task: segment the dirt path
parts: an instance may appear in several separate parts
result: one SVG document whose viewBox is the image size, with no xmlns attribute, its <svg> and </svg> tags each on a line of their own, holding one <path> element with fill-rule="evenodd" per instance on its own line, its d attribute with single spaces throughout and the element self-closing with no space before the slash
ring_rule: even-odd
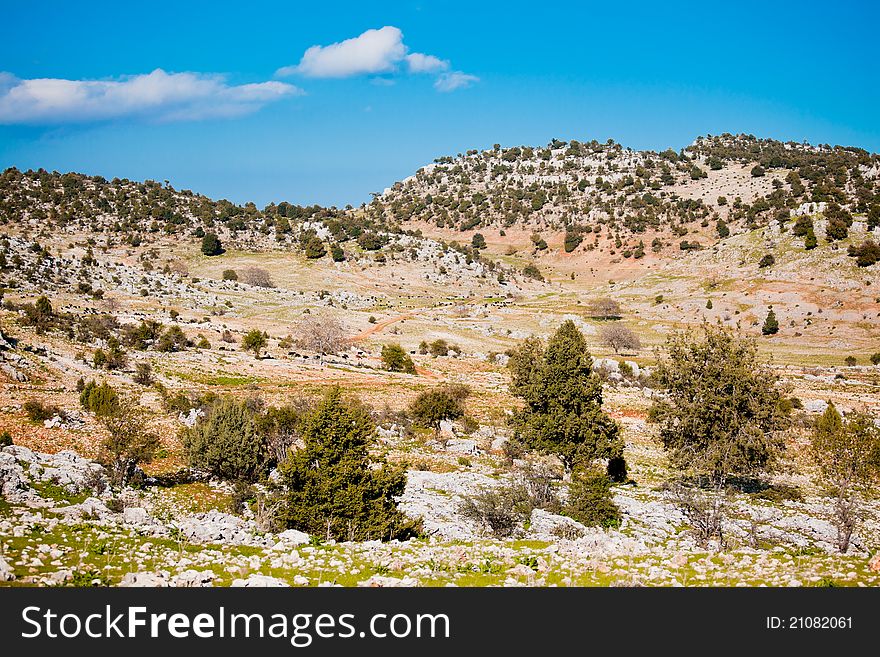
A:
<svg viewBox="0 0 880 657">
<path fill-rule="evenodd" d="M 377 323 L 366 330 L 352 337 L 351 342 L 355 343 L 360 342 L 390 325 L 403 320 L 414 317 L 412 313 L 407 313 L 390 318 Z"/>
</svg>

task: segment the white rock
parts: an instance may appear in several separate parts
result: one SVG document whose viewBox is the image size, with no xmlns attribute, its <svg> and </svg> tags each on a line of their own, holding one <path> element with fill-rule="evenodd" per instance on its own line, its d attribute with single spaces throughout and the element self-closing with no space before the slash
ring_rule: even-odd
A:
<svg viewBox="0 0 880 657">
<path fill-rule="evenodd" d="M 374 575 L 368 579 L 357 583 L 357 587 L 414 587 L 419 586 L 419 581 L 411 577 L 397 578 L 388 576 Z"/>
<path fill-rule="evenodd" d="M 257 574 L 252 574 L 246 579 L 235 579 L 230 586 L 235 587 L 254 587 L 258 588 L 277 587 L 288 587 L 288 584 L 282 580 L 274 577 Z"/>
<path fill-rule="evenodd" d="M 278 540 L 288 544 L 298 545 L 309 543 L 310 539 L 309 535 L 307 533 L 293 529 L 288 529 L 277 534 Z"/>
<path fill-rule="evenodd" d="M 12 567 L 6 560 L 3 556 L 0 556 L 0 581 L 13 581 L 16 577 L 14 571 Z"/>
<path fill-rule="evenodd" d="M 156 572 L 139 572 L 127 573 L 123 578 L 119 586 L 124 587 L 146 588 L 167 587 L 169 583 L 168 573 L 164 571 Z"/>
</svg>

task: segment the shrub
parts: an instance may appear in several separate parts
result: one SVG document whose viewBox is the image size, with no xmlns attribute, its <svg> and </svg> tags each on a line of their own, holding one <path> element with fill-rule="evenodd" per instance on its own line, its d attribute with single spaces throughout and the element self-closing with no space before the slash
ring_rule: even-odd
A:
<svg viewBox="0 0 880 657">
<path fill-rule="evenodd" d="M 765 175 L 765 169 L 760 165 L 755 165 L 751 170 L 751 177 L 761 177 Z"/>
<path fill-rule="evenodd" d="M 133 377 L 134 382 L 140 385 L 147 386 L 152 385 L 154 379 L 150 363 L 141 362 L 136 364 L 136 371 Z"/>
<path fill-rule="evenodd" d="M 529 263 L 524 267 L 522 271 L 523 275 L 529 278 L 540 281 L 544 281 L 544 277 L 538 267 L 534 263 Z"/>
<path fill-rule="evenodd" d="M 441 422 L 461 418 L 465 413 L 464 401 L 470 394 L 470 389 L 466 386 L 459 384 L 444 384 L 433 389 L 420 393 L 410 405 L 409 409 L 414 421 L 419 425 L 439 432 Z"/>
<path fill-rule="evenodd" d="M 388 371 L 397 372 L 402 372 L 412 374 L 416 373 L 414 362 L 407 352 L 398 344 L 389 344 L 382 347 L 381 356 L 385 366 Z"/>
<path fill-rule="evenodd" d="M 449 352 L 449 346 L 446 340 L 441 339 L 437 339 L 428 345 L 428 350 L 430 354 L 435 357 L 440 356 L 447 356 Z"/>
<path fill-rule="evenodd" d="M 149 431 L 143 411 L 138 405 L 130 401 L 124 401 L 117 404 L 116 410 L 112 413 L 102 416 L 102 423 L 110 434 L 101 444 L 102 448 L 107 456 L 106 460 L 110 473 L 111 483 L 117 486 L 124 486 L 130 481 L 140 463 L 150 462 L 154 457 L 160 443 L 157 435 Z"/>
<path fill-rule="evenodd" d="M 256 431 L 254 411 L 248 401 L 239 401 L 229 397 L 221 399 L 212 407 L 207 416 L 182 433 L 183 443 L 191 466 L 211 473 L 224 479 L 254 481 L 260 479 L 268 472 L 270 461 L 265 438 Z"/>
<path fill-rule="evenodd" d="M 880 261 L 880 246 L 870 238 L 864 241 L 861 245 L 857 246 L 851 245 L 848 250 L 848 256 L 856 258 L 856 264 L 860 267 L 868 267 Z"/>
<path fill-rule="evenodd" d="M 214 256 L 221 255 L 224 251 L 220 240 L 216 234 L 210 231 L 203 236 L 201 244 L 201 252 L 207 256 Z"/>
<path fill-rule="evenodd" d="M 595 468 L 590 468 L 575 474 L 569 487 L 569 494 L 564 509 L 564 513 L 586 526 L 618 527 L 621 519 L 621 511 L 614 502 L 611 491 L 611 480 L 607 474 Z"/>
<path fill-rule="evenodd" d="M 728 225 L 721 219 L 719 219 L 716 224 L 716 228 L 718 236 L 723 239 L 730 235 L 730 231 Z"/>
<path fill-rule="evenodd" d="M 408 519 L 397 508 L 395 498 L 403 493 L 406 483 L 406 471 L 370 456 L 375 434 L 375 426 L 367 413 L 359 404 L 345 401 L 338 387 L 330 391 L 318 407 L 304 419 L 302 433 L 304 448 L 293 452 L 280 466 L 281 479 L 286 487 L 279 517 L 285 526 L 331 539 L 352 541 L 406 539 L 420 534 L 420 522 Z"/>
<path fill-rule="evenodd" d="M 227 269 L 222 272 L 222 280 L 227 281 L 236 281 L 239 279 L 238 275 L 236 271 L 231 269 Z"/>
<path fill-rule="evenodd" d="M 870 356 L 870 360 L 873 365 L 880 365 L 880 352 L 876 352 L 878 353 L 875 353 Z"/>
<path fill-rule="evenodd" d="M 93 412 L 99 417 L 111 415 L 117 411 L 119 407 L 119 398 L 115 390 L 108 383 L 102 382 L 99 386 L 93 379 L 84 385 L 84 387 L 80 395 L 80 403 L 84 409 Z"/>
<path fill-rule="evenodd" d="M 42 422 L 62 413 L 56 405 L 46 404 L 39 400 L 30 399 L 24 402 L 22 407 L 30 421 L 37 422 Z"/>
<path fill-rule="evenodd" d="M 764 268 L 769 267 L 775 264 L 775 257 L 771 254 L 766 254 L 760 259 L 758 264 L 759 268 Z"/>
<path fill-rule="evenodd" d="M 251 286 L 266 288 L 274 288 L 275 285 L 268 271 L 262 268 L 256 267 L 249 267 L 241 271 L 240 280 L 244 283 Z"/>
<path fill-rule="evenodd" d="M 3 431 L 0 435 L 0 450 L 4 447 L 13 445 L 13 439 L 11 434 L 7 431 Z"/>
<path fill-rule="evenodd" d="M 162 335 L 156 344 L 156 349 L 161 352 L 172 352 L 183 351 L 187 348 L 188 341 L 184 331 L 177 325 L 171 325 Z"/>
<path fill-rule="evenodd" d="M 857 363 L 857 359 L 853 356 L 847 356 L 844 361 L 846 366 L 848 367 L 852 367 L 856 365 Z"/>
<path fill-rule="evenodd" d="M 471 244 L 472 248 L 479 250 L 487 247 L 486 241 L 484 237 L 481 233 L 475 233 L 472 238 Z"/>
<path fill-rule="evenodd" d="M 330 251 L 333 262 L 342 262 L 346 260 L 345 254 L 343 249 L 337 244 L 335 243 L 331 245 L 331 251 Z"/>
<path fill-rule="evenodd" d="M 464 498 L 459 505 L 458 511 L 465 518 L 477 524 L 497 538 L 506 538 L 512 536 L 518 527 L 528 516 L 531 510 L 526 491 L 520 486 L 511 485 L 492 489 L 485 489 L 473 496 Z"/>
</svg>

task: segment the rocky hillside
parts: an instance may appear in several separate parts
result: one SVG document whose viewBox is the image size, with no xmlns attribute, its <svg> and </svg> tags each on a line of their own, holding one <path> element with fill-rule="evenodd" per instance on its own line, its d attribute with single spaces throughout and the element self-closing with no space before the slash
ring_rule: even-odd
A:
<svg viewBox="0 0 880 657">
<path fill-rule="evenodd" d="M 606 143 L 553 140 L 545 147 L 495 145 L 493 149 L 438 158 L 411 177 L 393 185 L 369 204 L 367 214 L 375 221 L 390 221 L 404 226 L 426 224 L 457 232 L 486 228 L 502 229 L 519 228 L 533 231 L 536 250 L 544 249 L 541 232 L 565 230 L 564 252 L 589 251 L 610 240 L 620 249 L 621 241 L 653 232 L 680 238 L 691 233 L 698 236 L 690 245 L 698 247 L 727 235 L 779 222 L 783 227 L 797 215 L 820 213 L 838 226 L 833 238 L 840 239 L 855 220 L 865 221 L 869 230 L 880 225 L 880 156 L 857 148 L 823 145 L 817 146 L 726 134 L 719 137 L 701 137 L 683 151 L 634 151 L 610 140 Z"/>
</svg>

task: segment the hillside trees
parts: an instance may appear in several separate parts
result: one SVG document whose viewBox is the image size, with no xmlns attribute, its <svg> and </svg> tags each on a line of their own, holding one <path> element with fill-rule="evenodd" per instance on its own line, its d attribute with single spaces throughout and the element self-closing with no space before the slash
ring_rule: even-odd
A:
<svg viewBox="0 0 880 657">
<path fill-rule="evenodd" d="M 381 355 L 385 367 L 388 371 L 415 374 L 416 370 L 412 359 L 406 351 L 398 344 L 390 344 L 382 346 Z"/>
<path fill-rule="evenodd" d="M 201 243 L 201 252 L 207 256 L 216 256 L 221 255 L 224 251 L 220 240 L 216 233 L 208 232 L 203 237 Z"/>
<path fill-rule="evenodd" d="M 459 419 L 465 415 L 465 401 L 470 394 L 470 389 L 466 386 L 459 384 L 443 384 L 430 390 L 424 391 L 417 396 L 410 405 L 409 410 L 416 424 L 433 430 L 439 434 L 441 422 Z"/>
<path fill-rule="evenodd" d="M 125 486 L 134 474 L 138 465 L 152 460 L 160 444 L 157 434 L 149 430 L 143 409 L 136 403 L 131 400 L 123 400 L 111 413 L 101 416 L 101 421 L 109 435 L 102 441 L 101 446 L 105 453 L 112 483 L 117 486 Z"/>
<path fill-rule="evenodd" d="M 245 351 L 249 351 L 253 352 L 256 359 L 259 359 L 261 351 L 267 346 L 268 342 L 266 333 L 257 329 L 252 329 L 242 338 L 242 347 Z"/>
</svg>

